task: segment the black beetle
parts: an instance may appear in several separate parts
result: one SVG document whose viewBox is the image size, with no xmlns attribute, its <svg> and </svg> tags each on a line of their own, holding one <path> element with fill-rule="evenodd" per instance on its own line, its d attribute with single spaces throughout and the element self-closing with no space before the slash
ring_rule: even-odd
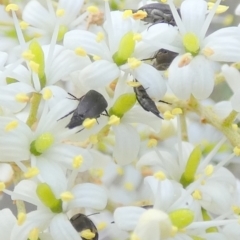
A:
<svg viewBox="0 0 240 240">
<path fill-rule="evenodd" d="M 134 92 L 135 92 L 138 103 L 141 105 L 144 110 L 152 112 L 153 114 L 162 119 L 163 119 L 160 115 L 160 113 L 156 106 L 154 101 L 151 99 L 142 85 L 141 85 L 137 87 L 134 87 Z M 158 102 L 162 102 L 168 104 L 170 104 L 166 102 L 161 100 Z M 136 79 L 135 81 L 137 81 Z"/>
<path fill-rule="evenodd" d="M 72 225 L 75 229 L 76 231 L 80 233 L 84 230 L 85 230 L 89 229 L 95 236 L 90 240 L 98 240 L 98 231 L 95 225 L 89 217 L 83 214 L 79 213 L 70 218 L 70 221 Z M 82 237 L 83 240 L 87 240 L 89 239 L 85 239 L 87 238 Z"/>
<path fill-rule="evenodd" d="M 82 125 L 83 121 L 88 118 L 99 118 L 103 111 L 106 111 L 106 115 L 108 115 L 106 109 L 108 105 L 107 101 L 106 100 L 103 96 L 103 95 L 98 92 L 94 90 L 89 90 L 85 95 L 80 98 L 77 98 L 71 94 L 68 94 L 72 96 L 74 100 L 78 100 L 80 102 L 79 103 L 76 109 L 70 112 L 61 118 L 59 120 L 68 116 L 73 113 L 73 115 L 70 121 L 66 127 L 70 128 L 71 129 L 78 126 Z"/>
<path fill-rule="evenodd" d="M 154 24 L 159 23 L 167 23 L 171 25 L 176 26 L 176 23 L 173 16 L 170 8 L 168 4 L 158 3 L 153 3 L 142 6 L 137 10 L 140 10 L 145 11 L 147 14 L 147 16 L 141 20 L 143 21 Z M 180 12 L 178 8 L 177 10 L 180 16 Z"/>
</svg>

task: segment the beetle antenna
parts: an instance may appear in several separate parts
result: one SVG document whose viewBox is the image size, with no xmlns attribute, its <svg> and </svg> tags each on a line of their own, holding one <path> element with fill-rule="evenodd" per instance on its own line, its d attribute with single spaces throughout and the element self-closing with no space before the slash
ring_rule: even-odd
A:
<svg viewBox="0 0 240 240">
<path fill-rule="evenodd" d="M 172 103 L 166 102 L 162 100 L 157 101 L 163 103 L 167 104 L 172 105 Z"/>
<path fill-rule="evenodd" d="M 100 214 L 98 211 L 97 213 L 93 213 L 88 215 L 85 215 L 88 217 L 94 215 Z"/>
</svg>

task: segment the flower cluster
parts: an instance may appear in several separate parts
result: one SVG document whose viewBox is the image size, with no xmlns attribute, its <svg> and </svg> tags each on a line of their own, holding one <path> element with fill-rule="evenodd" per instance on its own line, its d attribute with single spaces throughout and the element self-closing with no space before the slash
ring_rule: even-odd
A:
<svg viewBox="0 0 240 240">
<path fill-rule="evenodd" d="M 236 26 L 222 17 L 229 8 L 217 0 L 213 3 L 202 0 L 168 0 L 156 1 L 136 0 L 132 1 L 122 0 L 97 1 L 91 0 L 22 0 L 15 4 L 8 0 L 0 4 L 1 17 L 0 80 L 0 190 L 2 198 L 0 202 L 0 239 L 9 240 L 150 240 L 204 240 L 227 239 L 236 240 L 240 238 L 239 216 L 240 212 L 240 182 L 227 166 L 239 166 L 240 144 L 239 116 L 240 106 L 240 25 Z M 8 195 L 15 203 L 11 209 L 5 207 L 5 199 Z M 210 23 L 222 23 L 222 28 L 214 31 Z M 234 13 L 239 16 L 239 5 Z M 34 206 L 32 211 L 28 210 L 30 205 Z"/>
</svg>

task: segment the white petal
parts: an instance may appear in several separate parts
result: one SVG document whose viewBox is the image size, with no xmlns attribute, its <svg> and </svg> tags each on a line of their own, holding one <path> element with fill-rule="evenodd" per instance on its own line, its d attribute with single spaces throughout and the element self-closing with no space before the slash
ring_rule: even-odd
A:
<svg viewBox="0 0 240 240">
<path fill-rule="evenodd" d="M 231 99 L 231 101 L 232 107 L 235 111 L 240 112 L 240 90 L 239 90 L 235 92 Z"/>
<path fill-rule="evenodd" d="M 13 227 L 16 222 L 16 219 L 12 212 L 9 209 L 5 208 L 0 211 L 0 239 L 9 240 L 10 240 L 10 237 L 12 230 Z"/>
<path fill-rule="evenodd" d="M 133 231 L 136 226 L 141 215 L 145 212 L 146 212 L 146 209 L 139 207 L 135 207 L 131 206 L 133 207 L 121 207 L 117 208 L 114 212 L 114 221 L 117 226 L 122 230 L 129 231 Z"/>
<path fill-rule="evenodd" d="M 233 240 L 238 240 L 240 235 L 240 232 L 239 223 L 232 223 L 230 224 L 229 224 L 223 227 L 223 230 L 222 230 L 225 235 L 229 237 L 227 238 Z"/>
<path fill-rule="evenodd" d="M 128 124 L 122 124 L 122 123 L 117 126 L 113 126 L 113 130 L 115 135 L 116 141 L 115 139 L 115 144 L 113 152 L 113 156 L 118 164 L 123 165 L 129 164 L 129 163 L 133 162 L 136 158 L 139 150 L 140 144 L 140 138 L 138 134 L 134 128 Z"/>
<path fill-rule="evenodd" d="M 71 209 L 77 207 L 82 207 L 91 208 L 99 210 L 101 210 L 105 208 L 107 203 L 107 193 L 105 189 L 99 186 L 89 183 L 85 183 L 83 184 L 79 184 L 74 187 L 71 192 L 72 192 L 75 198 L 69 203 L 69 209 Z"/>
<path fill-rule="evenodd" d="M 226 118 L 231 112 L 233 109 L 231 103 L 232 102 L 226 101 L 221 101 L 223 102 L 218 102 L 218 103 L 214 105 L 213 109 L 216 114 L 222 119 Z"/>
<path fill-rule="evenodd" d="M 0 163 L 0 182 L 9 182 L 12 178 L 14 173 L 12 168 L 10 164 L 2 163 Z"/>
<path fill-rule="evenodd" d="M 150 65 L 143 63 L 138 67 L 138 68 L 133 71 L 133 75 L 143 86 L 146 90 L 150 97 L 154 98 L 157 101 L 163 98 L 163 97 L 167 90 L 166 85 L 159 71 L 158 71 L 153 67 Z"/>
<path fill-rule="evenodd" d="M 86 67 L 81 71 L 79 75 L 79 79 L 82 83 L 87 85 L 91 89 L 95 88 L 104 87 L 111 82 L 116 79 L 117 79 L 120 74 L 120 71 L 116 64 L 105 60 L 98 60 Z"/>
<path fill-rule="evenodd" d="M 2 69 L 2 68 L 5 64 L 7 60 L 8 56 L 8 54 L 4 52 L 0 52 L 0 69 Z"/>
<path fill-rule="evenodd" d="M 79 234 L 73 227 L 69 220 L 65 214 L 57 214 L 52 220 L 50 224 L 50 231 L 53 238 L 53 239 L 58 240 L 81 240 L 81 238 Z"/>
</svg>

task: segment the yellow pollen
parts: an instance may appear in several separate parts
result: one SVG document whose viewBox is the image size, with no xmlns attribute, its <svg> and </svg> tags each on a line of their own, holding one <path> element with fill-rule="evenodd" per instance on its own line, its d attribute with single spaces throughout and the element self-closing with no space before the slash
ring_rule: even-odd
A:
<svg viewBox="0 0 240 240">
<path fill-rule="evenodd" d="M 33 61 L 31 61 L 30 60 L 29 65 L 32 71 L 38 74 L 39 72 L 39 64 Z"/>
<path fill-rule="evenodd" d="M 99 8 L 95 6 L 89 6 L 87 9 L 88 12 L 94 14 L 99 13 Z"/>
<path fill-rule="evenodd" d="M 159 142 L 155 139 L 149 139 L 149 140 L 147 144 L 148 147 L 151 148 L 156 147 L 158 143 Z"/>
<path fill-rule="evenodd" d="M 63 9 L 58 9 L 56 12 L 56 16 L 61 17 L 65 15 L 65 10 Z"/>
<path fill-rule="evenodd" d="M 200 48 L 200 43 L 198 37 L 193 33 L 188 33 L 184 35 L 183 40 L 183 44 L 187 52 L 192 53 L 194 55 L 198 53 Z"/>
<path fill-rule="evenodd" d="M 19 9 L 18 5 L 16 4 L 8 4 L 5 9 L 7 12 L 12 11 L 18 11 Z"/>
<path fill-rule="evenodd" d="M 202 52 L 206 57 L 209 57 L 213 55 L 214 53 L 214 52 L 211 48 L 207 47 L 203 49 Z"/>
<path fill-rule="evenodd" d="M 159 2 L 166 3 L 167 3 L 168 0 L 162 0 Z"/>
<path fill-rule="evenodd" d="M 48 100 L 52 98 L 53 94 L 51 90 L 52 89 L 46 88 L 44 88 L 43 93 L 43 98 L 44 100 Z"/>
<path fill-rule="evenodd" d="M 100 231 L 106 228 L 107 227 L 107 223 L 105 222 L 102 222 L 98 223 L 99 224 L 95 227 Z"/>
<path fill-rule="evenodd" d="M 197 200 L 201 200 L 202 198 L 201 192 L 199 190 L 195 190 L 192 194 L 193 198 Z"/>
<path fill-rule="evenodd" d="M 206 176 L 211 176 L 212 175 L 214 170 L 214 166 L 213 165 L 209 165 L 205 168 L 204 172 Z"/>
<path fill-rule="evenodd" d="M 132 87 L 138 87 L 142 85 L 140 82 L 132 81 L 128 81 L 127 84 Z"/>
<path fill-rule="evenodd" d="M 66 192 L 61 193 L 60 198 L 63 200 L 61 201 L 68 202 L 74 199 L 74 195 L 70 192 L 66 191 Z"/>
<path fill-rule="evenodd" d="M 83 157 L 80 155 L 76 156 L 73 158 L 73 160 L 72 165 L 74 169 L 76 169 L 80 168 L 83 162 Z"/>
<path fill-rule="evenodd" d="M 128 58 L 128 63 L 131 69 L 135 69 L 139 67 L 142 63 L 142 62 L 135 58 Z"/>
<path fill-rule="evenodd" d="M 216 10 L 216 14 L 220 14 L 226 12 L 228 10 L 229 6 L 221 5 L 219 5 Z M 215 3 L 210 2 L 206 3 L 208 4 L 208 9 L 211 10 L 215 4 Z"/>
<path fill-rule="evenodd" d="M 97 35 L 96 40 L 98 43 L 101 42 L 104 38 L 104 33 L 102 32 L 98 32 Z"/>
<path fill-rule="evenodd" d="M 31 50 L 26 50 L 28 51 L 24 51 L 22 54 L 22 57 L 27 60 L 32 60 L 35 56 L 32 52 Z"/>
<path fill-rule="evenodd" d="M 4 182 L 0 182 L 0 192 L 4 190 L 6 187 Z"/>
<path fill-rule="evenodd" d="M 115 126 L 120 124 L 120 118 L 114 115 L 112 115 L 109 120 L 108 123 L 110 125 L 115 125 Z"/>
<path fill-rule="evenodd" d="M 223 23 L 224 26 L 229 26 L 233 24 L 234 19 L 234 15 L 233 14 L 229 14 L 224 18 Z"/>
<path fill-rule="evenodd" d="M 81 237 L 87 239 L 87 240 L 91 240 L 95 237 L 95 233 L 91 232 L 91 230 L 90 229 L 86 229 L 82 231 L 81 230 L 80 235 Z"/>
<path fill-rule="evenodd" d="M 137 12 L 133 14 L 133 18 L 136 20 L 139 20 L 143 19 L 147 17 L 147 12 L 140 10 L 137 11 Z"/>
<path fill-rule="evenodd" d="M 85 57 L 86 55 L 87 57 L 87 53 L 83 48 L 79 47 L 75 49 L 75 54 L 81 56 Z"/>
<path fill-rule="evenodd" d="M 29 100 L 29 98 L 27 94 L 23 93 L 19 93 L 15 95 L 15 100 L 18 102 L 23 103 L 27 103 Z"/>
<path fill-rule="evenodd" d="M 236 131 L 238 131 L 238 125 L 236 124 L 232 124 L 232 129 Z"/>
<path fill-rule="evenodd" d="M 133 40 L 135 41 L 139 41 L 138 42 L 142 40 L 142 35 L 138 33 L 137 33 L 135 34 L 134 35 Z"/>
<path fill-rule="evenodd" d="M 238 146 L 236 146 L 233 150 L 233 151 L 236 156 L 240 156 L 240 147 Z"/>
<path fill-rule="evenodd" d="M 178 64 L 179 69 L 180 68 L 186 66 L 190 63 L 193 58 L 191 54 L 192 53 L 187 53 L 183 55 L 182 56 Z"/>
<path fill-rule="evenodd" d="M 93 58 L 94 62 L 95 61 L 101 60 L 101 57 L 96 55 L 94 55 Z"/>
<path fill-rule="evenodd" d="M 179 115 L 183 113 L 182 109 L 180 108 L 175 108 L 172 110 L 172 114 L 175 115 Z"/>
<path fill-rule="evenodd" d="M 240 207 L 236 206 L 233 206 L 231 207 L 234 213 L 238 215 L 240 215 Z"/>
<path fill-rule="evenodd" d="M 29 25 L 30 24 L 24 21 L 21 21 L 19 24 L 21 29 L 24 30 L 28 28 Z"/>
<path fill-rule="evenodd" d="M 119 167 L 117 169 L 117 174 L 119 175 L 123 175 L 124 173 L 124 172 L 123 168 Z"/>
<path fill-rule="evenodd" d="M 130 237 L 130 240 L 142 240 L 134 233 L 132 233 Z"/>
<path fill-rule="evenodd" d="M 29 240 L 38 240 L 39 238 L 39 229 L 37 228 L 35 228 L 31 230 L 28 236 Z"/>
<path fill-rule="evenodd" d="M 128 182 L 127 182 L 125 183 L 124 184 L 124 188 L 129 191 L 133 191 L 134 189 L 134 185 L 132 183 Z"/>
<path fill-rule="evenodd" d="M 82 124 L 84 128 L 89 129 L 90 129 L 96 124 L 97 120 L 95 118 L 89 119 L 91 118 L 88 118 L 84 120 L 83 124 Z"/>
<path fill-rule="evenodd" d="M 133 14 L 132 10 L 125 10 L 123 13 L 123 19 L 126 19 L 132 16 Z"/>
<path fill-rule="evenodd" d="M 22 212 L 20 212 L 19 214 L 18 212 L 17 218 L 17 222 L 18 226 L 20 226 L 25 222 L 26 218 L 26 214 Z"/>
<path fill-rule="evenodd" d="M 10 122 L 5 126 L 5 131 L 7 131 L 7 132 L 12 130 L 18 127 L 18 121 L 16 120 L 14 120 Z"/>
<path fill-rule="evenodd" d="M 97 144 L 98 142 L 98 135 L 92 135 L 89 137 L 89 141 L 93 144 Z"/>
<path fill-rule="evenodd" d="M 29 178 L 31 178 L 39 174 L 39 169 L 36 167 L 31 167 L 33 168 L 28 168 L 28 171 L 24 173 L 24 177 L 28 179 Z"/>
<path fill-rule="evenodd" d="M 166 175 L 161 171 L 160 171 L 158 172 L 157 172 L 153 175 L 156 179 L 161 180 L 165 180 L 166 179 Z"/>
<path fill-rule="evenodd" d="M 175 117 L 170 111 L 166 111 L 165 113 L 164 111 L 163 117 L 164 115 L 164 120 L 170 120 L 174 118 Z"/>
</svg>

